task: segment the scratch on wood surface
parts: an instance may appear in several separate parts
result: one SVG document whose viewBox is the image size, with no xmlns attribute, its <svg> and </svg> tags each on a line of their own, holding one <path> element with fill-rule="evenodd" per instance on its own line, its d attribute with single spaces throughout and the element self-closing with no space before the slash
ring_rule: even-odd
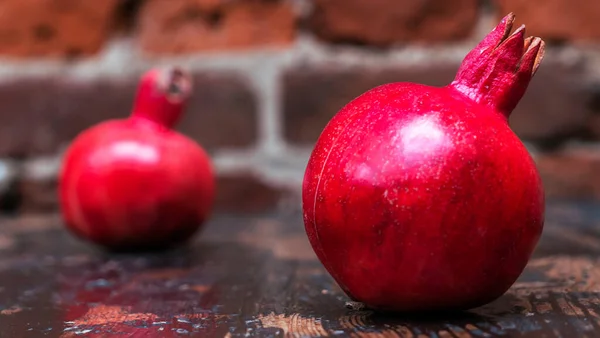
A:
<svg viewBox="0 0 600 338">
<path fill-rule="evenodd" d="M 592 319 L 596 324 L 596 325 L 600 326 L 600 316 L 595 310 L 592 306 L 592 302 L 588 299 L 587 298 L 583 298 L 578 301 L 582 305 L 592 318 Z"/>
<path fill-rule="evenodd" d="M 72 326 L 86 326 L 101 325 L 115 323 L 121 323 L 129 321 L 147 321 L 149 320 L 154 321 L 159 317 L 151 313 L 132 313 L 128 312 L 128 308 L 117 306 L 98 305 L 98 306 L 91 308 L 81 317 L 72 322 Z"/>
<path fill-rule="evenodd" d="M 267 315 L 260 315 L 256 318 L 264 328 L 278 328 L 282 330 L 285 336 L 294 336 L 298 335 L 305 336 L 328 336 L 328 332 L 323 327 L 319 319 L 315 318 L 310 318 L 304 317 L 299 314 L 294 314 L 287 316 L 283 314 L 277 315 L 273 312 Z"/>
<path fill-rule="evenodd" d="M 370 335 L 364 332 L 361 332 L 361 330 L 366 324 L 367 315 L 363 314 L 351 314 L 349 315 L 343 316 L 339 318 L 339 322 L 341 327 L 351 331 L 350 336 L 353 337 L 366 337 Z"/>
<path fill-rule="evenodd" d="M 476 326 L 472 324 L 466 324 L 465 327 L 466 330 L 470 331 L 473 335 L 485 337 L 489 337 L 492 336 L 488 333 L 483 331 L 483 330 Z"/>
<path fill-rule="evenodd" d="M 188 288 L 192 290 L 193 290 L 199 293 L 204 293 L 211 289 L 209 288 L 211 287 L 204 285 L 193 285 Z"/>
<path fill-rule="evenodd" d="M 209 318 L 211 318 L 215 320 L 227 319 L 231 318 L 231 316 L 227 314 L 215 314 L 206 312 L 203 312 L 199 313 L 186 313 L 175 315 L 174 318 L 181 319 L 195 320 L 199 320 Z"/>
<path fill-rule="evenodd" d="M 22 311 L 23 311 L 23 309 L 19 307 L 10 307 L 12 308 L 1 310 L 0 313 L 2 315 L 10 315 L 18 313 Z"/>
<path fill-rule="evenodd" d="M 404 337 L 400 335 L 397 331 L 391 328 L 384 328 L 386 329 L 382 329 L 380 333 L 380 337 L 385 338 L 404 338 Z"/>
<path fill-rule="evenodd" d="M 458 326 L 454 325 L 447 325 L 448 330 L 456 337 L 459 338 L 472 338 L 472 335 L 468 332 L 462 328 Z"/>
<path fill-rule="evenodd" d="M 563 313 L 573 316 L 583 316 L 585 315 L 581 308 L 578 307 L 571 302 L 567 301 L 564 297 L 558 297 L 556 300 Z"/>
<path fill-rule="evenodd" d="M 141 272 L 135 274 L 131 279 L 137 281 L 146 280 L 152 280 L 171 279 L 175 279 L 183 277 L 189 275 L 190 271 L 188 269 L 176 268 L 168 268 L 164 269 L 160 269 Z"/>
<path fill-rule="evenodd" d="M 597 297 L 594 296 L 594 299 L 586 298 L 588 297 L 583 297 L 579 299 L 579 303 L 583 306 L 587 313 L 591 314 L 589 315 L 595 318 L 600 319 L 600 316 L 593 307 L 593 305 L 597 305 Z"/>
<path fill-rule="evenodd" d="M 385 329 L 378 328 L 377 330 L 370 330 L 367 332 L 363 331 L 359 331 L 360 328 L 355 328 L 349 335 L 350 337 L 381 338 L 406 338 L 400 335 L 394 330 L 389 328 Z"/>
<path fill-rule="evenodd" d="M 175 318 L 180 319 L 186 319 L 191 320 L 198 319 L 202 319 L 210 317 L 210 314 L 206 313 L 192 313 L 188 314 L 179 314 L 175 316 Z"/>
<path fill-rule="evenodd" d="M 414 338 L 414 335 L 408 327 L 401 325 L 399 325 L 395 327 L 396 331 L 400 334 L 402 338 Z"/>
<path fill-rule="evenodd" d="M 445 330 L 442 330 L 438 332 L 438 334 L 439 338 L 454 338 L 454 336 L 449 332 Z"/>
<path fill-rule="evenodd" d="M 363 327 L 367 325 L 367 319 L 369 315 L 370 314 L 361 313 L 357 313 L 359 314 L 352 314 L 340 317 L 340 322 L 342 326 L 346 328 L 350 328 Z"/>
<path fill-rule="evenodd" d="M 542 281 L 535 281 L 533 282 L 518 282 L 514 283 L 510 290 L 514 293 L 518 292 L 516 290 L 557 290 L 557 287 L 556 282 Z M 559 284 L 558 290 L 563 290 L 564 286 Z"/>
<path fill-rule="evenodd" d="M 395 331 L 391 329 L 382 329 L 380 333 L 379 337 L 384 338 L 403 338 Z"/>
<path fill-rule="evenodd" d="M 349 315 L 340 317 L 339 320 L 340 326 L 344 329 L 350 331 L 349 336 L 353 337 L 386 338 L 417 338 L 406 326 L 398 325 L 387 325 L 383 328 L 378 328 L 377 331 L 370 330 L 366 333 L 365 330 L 369 324 L 367 320 L 369 314 L 361 313 L 359 314 Z"/>
<path fill-rule="evenodd" d="M 179 290 L 183 291 L 188 290 L 196 291 L 196 292 L 200 293 L 204 293 L 210 290 L 211 288 L 210 286 L 202 284 L 183 284 L 179 286 Z"/>
<path fill-rule="evenodd" d="M 553 309 L 552 305 L 548 302 L 536 302 L 535 305 L 536 310 L 539 314 L 543 314 L 551 312 Z"/>
</svg>

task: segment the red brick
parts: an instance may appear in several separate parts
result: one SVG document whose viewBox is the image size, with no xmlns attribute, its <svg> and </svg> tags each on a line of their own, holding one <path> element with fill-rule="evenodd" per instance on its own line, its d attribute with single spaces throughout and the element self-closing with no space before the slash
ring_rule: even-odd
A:
<svg viewBox="0 0 600 338">
<path fill-rule="evenodd" d="M 583 41 L 588 40 L 596 40 L 600 39 L 600 2 L 593 0 L 546 0 L 542 1 L 526 0 L 495 0 L 499 18 L 512 11 L 517 15 L 517 24 L 525 23 L 527 27 L 528 34 L 533 34 L 551 40 L 579 40 Z"/>
<path fill-rule="evenodd" d="M 147 0 L 141 8 L 138 27 L 138 34 L 141 47 L 149 53 L 157 53 L 172 54 L 211 50 L 243 49 L 256 47 L 273 46 L 287 46 L 294 40 L 296 26 L 296 19 L 292 7 L 288 2 L 281 0 Z"/>
<path fill-rule="evenodd" d="M 526 93 L 510 117 L 510 124 L 513 130 L 522 138 L 526 140 L 536 142 L 541 145 L 556 146 L 571 137 L 578 137 L 583 135 L 583 131 L 592 115 L 592 110 L 589 104 L 592 98 L 592 92 L 581 80 L 585 75 L 585 68 L 583 64 L 579 64 L 572 66 L 565 66 L 547 59 L 542 65 L 531 82 Z"/>
<path fill-rule="evenodd" d="M 377 45 L 388 45 L 396 42 L 415 41 L 440 41 L 461 39 L 470 35 L 478 19 L 478 0 L 402 0 L 314 0 L 315 8 L 310 22 L 315 34 L 327 40 L 339 42 L 353 42 Z"/>
<path fill-rule="evenodd" d="M 119 0 L 84 1 L 78 0 L 5 0 L 0 2 L 0 54 L 23 57 L 44 56 L 73 56 L 97 53 L 109 35 Z"/>
<path fill-rule="evenodd" d="M 2 105 L 0 116 L 0 156 L 11 156 L 24 157 L 56 152 L 61 144 L 71 141 L 79 132 L 101 121 L 112 118 L 122 118 L 129 115 L 138 81 L 138 75 L 122 80 L 75 81 L 67 79 L 49 78 L 23 80 L 0 84 L 0 101 Z M 233 74 L 219 74 L 199 73 L 194 76 L 195 90 L 185 115 L 178 126 L 179 130 L 198 141 L 210 151 L 220 147 L 242 147 L 251 145 L 257 139 L 256 102 L 252 89 L 244 80 Z"/>
<path fill-rule="evenodd" d="M 287 138 L 293 143 L 310 144 L 315 142 L 328 121 L 345 105 L 362 93 L 381 84 L 392 82 L 414 82 L 437 86 L 447 85 L 454 78 L 458 65 L 434 65 L 427 67 L 401 67 L 379 70 L 371 70 L 366 68 L 340 69 L 328 67 L 308 69 L 300 68 L 288 70 L 284 78 L 284 128 Z M 593 112 L 588 105 L 591 98 L 591 93 L 586 86 L 579 81 L 585 70 L 581 65 L 568 67 L 547 61 L 536 75 L 524 97 L 511 115 L 510 124 L 515 133 L 524 140 L 535 142 L 540 145 L 556 146 L 570 137 L 581 136 Z"/>
<path fill-rule="evenodd" d="M 416 82 L 438 86 L 442 86 L 451 82 L 459 65 L 447 65 L 445 66 L 415 67 L 406 69 L 394 69 L 372 70 L 366 68 L 340 69 L 327 67 L 310 69 L 300 68 L 289 70 L 284 77 L 284 128 L 287 138 L 294 143 L 307 144 L 314 143 L 327 123 L 342 107 L 367 90 L 382 84 L 399 81 Z"/>
<path fill-rule="evenodd" d="M 234 74 L 201 73 L 194 76 L 194 93 L 192 97 L 185 116 L 179 124 L 177 129 L 201 143 L 207 150 L 212 151 L 219 148 L 244 147 L 252 146 L 258 137 L 257 127 L 258 123 L 257 108 L 257 103 L 254 91 L 248 82 Z"/>
</svg>

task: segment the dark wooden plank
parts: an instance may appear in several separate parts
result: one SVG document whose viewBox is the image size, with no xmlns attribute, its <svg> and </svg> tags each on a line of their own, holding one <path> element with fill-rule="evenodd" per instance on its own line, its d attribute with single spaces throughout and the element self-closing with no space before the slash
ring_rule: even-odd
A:
<svg viewBox="0 0 600 338">
<path fill-rule="evenodd" d="M 76 240 L 61 229 L 58 218 L 42 217 L 5 220 L 0 223 L 0 337 L 101 337 L 120 334 L 135 337 L 168 337 L 191 336 L 216 337 L 247 337 L 320 336 L 444 338 L 449 337 L 600 337 L 600 209 L 597 204 L 581 203 L 554 203 L 548 206 L 548 222 L 541 242 L 525 273 L 507 294 L 494 303 L 472 311 L 443 317 L 395 317 L 346 308 L 347 299 L 317 261 L 307 242 L 299 214 L 236 217 L 223 215 L 215 216 L 203 234 L 187 247 L 164 253 L 129 255 L 108 254 Z"/>
</svg>

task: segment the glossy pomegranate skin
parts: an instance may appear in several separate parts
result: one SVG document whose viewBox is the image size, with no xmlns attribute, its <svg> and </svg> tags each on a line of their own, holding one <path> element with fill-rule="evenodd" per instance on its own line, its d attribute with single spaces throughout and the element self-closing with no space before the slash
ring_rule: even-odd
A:
<svg viewBox="0 0 600 338">
<path fill-rule="evenodd" d="M 106 121 L 84 131 L 73 141 L 64 157 L 59 179 L 59 193 L 62 214 L 67 228 L 82 238 L 110 249 L 128 251 L 165 248 L 188 240 L 195 234 L 210 215 L 215 192 L 215 184 L 212 164 L 206 152 L 192 140 L 164 125 L 134 111 L 130 118 Z M 140 101 L 150 102 L 142 88 L 136 107 L 144 107 Z M 148 112 L 159 106 L 153 105 L 144 108 L 144 112 Z M 172 113 L 161 108 L 165 116 Z M 178 107 L 172 112 L 180 112 Z"/>
<path fill-rule="evenodd" d="M 543 42 L 538 38 L 523 39 L 524 27 L 509 35 L 515 17 L 511 14 L 465 58 L 454 82 L 442 88 L 401 82 L 383 85 L 366 92 L 342 108 L 325 127 L 312 152 L 304 175 L 302 201 L 305 229 L 312 247 L 325 268 L 352 300 L 363 303 L 369 308 L 386 311 L 434 311 L 465 310 L 489 303 L 507 291 L 523 271 L 537 244 L 543 230 L 545 201 L 543 186 L 534 162 L 524 145 L 509 127 L 508 117 L 520 99 L 543 57 Z"/>
<path fill-rule="evenodd" d="M 324 130 L 310 159 L 305 175 L 303 200 L 305 229 L 316 253 L 334 279 L 352 299 L 382 310 L 423 310 L 466 309 L 485 304 L 501 296 L 521 274 L 540 237 L 543 225 L 544 195 L 534 163 L 523 144 L 510 129 L 504 116 L 464 100 L 463 95 L 451 89 L 429 87 L 407 83 L 393 83 L 376 88 L 364 94 L 336 115 Z M 414 91 L 428 94 L 421 99 L 414 110 Z"/>
</svg>

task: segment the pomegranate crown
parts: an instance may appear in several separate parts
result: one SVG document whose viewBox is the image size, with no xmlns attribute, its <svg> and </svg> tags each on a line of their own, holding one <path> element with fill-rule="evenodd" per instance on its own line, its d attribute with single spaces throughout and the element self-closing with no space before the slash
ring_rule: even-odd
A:
<svg viewBox="0 0 600 338">
<path fill-rule="evenodd" d="M 466 95 L 474 101 L 491 107 L 501 112 L 508 117 L 516 106 L 524 94 L 531 80 L 539 68 L 544 55 L 545 45 L 543 40 L 538 37 L 525 37 L 525 25 L 522 25 L 511 34 L 515 18 L 515 14 L 511 13 L 502 19 L 500 23 L 471 51 L 465 57 L 451 86 Z"/>
<path fill-rule="evenodd" d="M 140 117 L 157 123 L 165 127 L 171 128 L 178 122 L 192 92 L 193 86 L 192 78 L 190 74 L 179 67 L 170 66 L 163 68 L 155 68 L 146 72 L 141 78 L 134 104 L 132 115 L 134 117 Z"/>
</svg>

